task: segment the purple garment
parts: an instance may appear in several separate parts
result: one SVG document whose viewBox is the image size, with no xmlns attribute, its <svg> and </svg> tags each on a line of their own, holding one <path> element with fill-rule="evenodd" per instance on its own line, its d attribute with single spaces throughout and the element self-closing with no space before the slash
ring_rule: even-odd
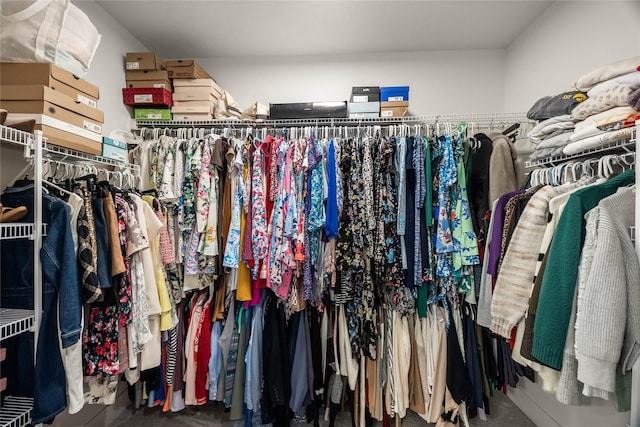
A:
<svg viewBox="0 0 640 427">
<path fill-rule="evenodd" d="M 499 198 L 492 216 L 494 217 L 492 241 L 489 245 L 489 256 L 487 273 L 495 277 L 497 274 L 497 267 L 499 262 L 501 250 L 503 225 L 504 225 L 504 210 L 507 203 L 514 196 L 523 193 L 523 190 L 518 190 L 503 195 Z"/>
</svg>

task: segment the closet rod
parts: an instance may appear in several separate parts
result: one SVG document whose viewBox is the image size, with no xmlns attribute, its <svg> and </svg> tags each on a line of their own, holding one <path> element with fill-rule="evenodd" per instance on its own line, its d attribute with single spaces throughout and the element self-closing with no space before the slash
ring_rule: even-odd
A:
<svg viewBox="0 0 640 427">
<path fill-rule="evenodd" d="M 155 128 L 198 127 L 276 127 L 299 126 L 343 126 L 347 125 L 356 126 L 365 125 L 414 124 L 433 124 L 451 122 L 472 121 L 482 125 L 494 125 L 510 124 L 517 122 L 533 122 L 526 117 L 526 113 L 474 113 L 470 114 L 452 114 L 397 117 L 355 118 L 328 118 L 306 119 L 270 120 L 259 121 L 253 120 L 228 120 L 230 119 L 199 121 L 172 121 L 150 120 L 136 120 L 136 128 L 147 127 Z"/>
<path fill-rule="evenodd" d="M 57 160 L 64 161 L 66 160 L 82 162 L 89 162 L 100 167 L 111 167 L 130 170 L 133 173 L 139 173 L 140 169 L 140 165 L 129 163 L 124 161 L 103 156 L 85 153 L 83 152 L 46 143 L 43 149 L 43 156 L 54 161 Z"/>
</svg>

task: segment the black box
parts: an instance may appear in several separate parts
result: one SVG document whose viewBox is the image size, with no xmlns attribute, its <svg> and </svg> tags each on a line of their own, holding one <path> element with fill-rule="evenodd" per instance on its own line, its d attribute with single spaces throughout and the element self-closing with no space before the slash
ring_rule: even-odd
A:
<svg viewBox="0 0 640 427">
<path fill-rule="evenodd" d="M 350 102 L 354 103 L 363 102 L 380 102 L 380 88 L 377 86 L 367 86 L 365 87 L 352 87 L 352 91 L 351 95 Z"/>
<path fill-rule="evenodd" d="M 317 102 L 295 103 L 270 104 L 270 119 L 277 120 L 281 119 L 316 118 L 347 118 L 347 101 L 340 101 L 338 102 Z"/>
</svg>

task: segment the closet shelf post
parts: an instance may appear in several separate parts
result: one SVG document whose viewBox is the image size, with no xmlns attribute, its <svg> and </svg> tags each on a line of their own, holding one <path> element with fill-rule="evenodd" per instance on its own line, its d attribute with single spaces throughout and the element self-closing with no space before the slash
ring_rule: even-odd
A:
<svg viewBox="0 0 640 427">
<path fill-rule="evenodd" d="M 633 368 L 632 375 L 631 415 L 630 424 L 632 427 L 636 427 L 640 426 L 640 357 L 635 363 Z M 636 177 L 635 218 L 634 227 L 637 235 L 637 228 L 640 223 L 640 198 L 637 193 L 637 189 L 640 184 L 640 177 L 637 165 L 638 157 L 638 135 L 640 135 L 640 120 L 635 121 L 635 136 L 636 142 L 635 146 L 636 160 L 635 165 Z M 640 260 L 640 243 L 635 235 L 635 246 L 637 255 Z"/>
<path fill-rule="evenodd" d="M 36 130 L 33 149 L 34 157 L 34 216 L 33 239 L 33 261 L 34 269 L 33 273 L 34 287 L 34 322 L 33 326 L 34 338 L 34 354 L 35 356 L 38 343 L 38 335 L 42 312 L 42 281 L 40 257 L 39 253 L 42 246 L 43 231 L 42 206 L 42 157 L 43 135 L 42 130 Z"/>
</svg>

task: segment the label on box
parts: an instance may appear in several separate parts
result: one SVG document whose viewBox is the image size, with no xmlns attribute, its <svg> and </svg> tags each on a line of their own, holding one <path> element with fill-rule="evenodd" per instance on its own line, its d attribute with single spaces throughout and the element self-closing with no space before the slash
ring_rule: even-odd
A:
<svg viewBox="0 0 640 427">
<path fill-rule="evenodd" d="M 148 118 L 146 119 L 162 119 L 162 114 L 156 113 L 147 113 L 146 117 Z"/>
<path fill-rule="evenodd" d="M 137 70 L 141 67 L 140 66 L 139 62 L 127 62 L 126 65 L 126 69 L 129 70 Z"/>
<path fill-rule="evenodd" d="M 153 84 L 153 87 L 156 88 L 161 88 L 166 89 L 166 84 Z"/>
<path fill-rule="evenodd" d="M 118 160 L 123 162 L 126 161 L 125 156 L 118 153 L 112 152 L 109 157 L 113 159 Z"/>
<path fill-rule="evenodd" d="M 353 95 L 352 98 L 352 102 L 358 102 L 356 103 L 363 102 L 368 102 L 368 95 Z"/>
<path fill-rule="evenodd" d="M 381 117 L 392 117 L 393 115 L 393 111 L 391 110 L 382 110 L 380 114 Z"/>
<path fill-rule="evenodd" d="M 80 94 L 78 94 L 77 97 L 77 102 L 79 102 L 89 106 L 93 108 L 97 108 L 97 102 L 84 96 Z"/>
<path fill-rule="evenodd" d="M 102 128 L 101 126 L 86 120 L 83 120 L 83 128 L 100 134 L 102 133 Z"/>
<path fill-rule="evenodd" d="M 403 96 L 392 96 L 388 97 L 388 99 L 389 102 L 398 101 L 404 101 L 404 100 Z"/>
<path fill-rule="evenodd" d="M 134 95 L 134 102 L 137 103 L 152 103 L 153 101 L 153 95 L 151 94 L 141 94 L 137 95 Z"/>
</svg>

